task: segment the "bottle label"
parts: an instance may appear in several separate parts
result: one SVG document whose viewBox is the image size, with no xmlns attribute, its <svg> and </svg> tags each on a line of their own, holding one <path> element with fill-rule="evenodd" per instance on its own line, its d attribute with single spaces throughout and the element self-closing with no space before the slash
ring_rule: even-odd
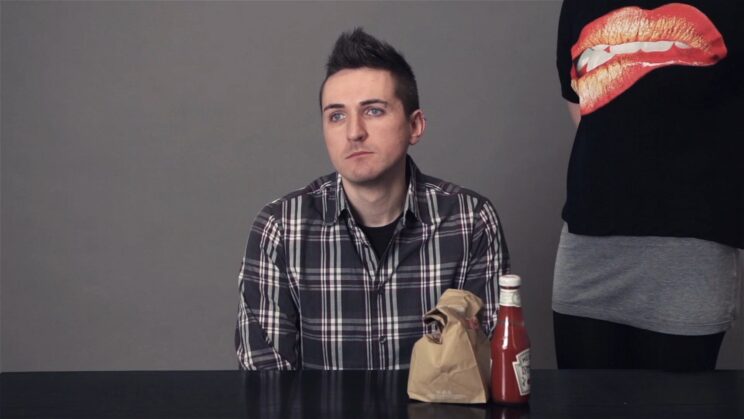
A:
<svg viewBox="0 0 744 419">
<path fill-rule="evenodd" d="M 499 305 L 504 306 L 521 307 L 521 298 L 518 290 L 509 290 L 501 289 L 499 297 Z"/>
<path fill-rule="evenodd" d="M 516 355 L 516 361 L 512 363 L 516 378 L 520 395 L 523 396 L 530 394 L 530 348 L 524 350 Z"/>
</svg>

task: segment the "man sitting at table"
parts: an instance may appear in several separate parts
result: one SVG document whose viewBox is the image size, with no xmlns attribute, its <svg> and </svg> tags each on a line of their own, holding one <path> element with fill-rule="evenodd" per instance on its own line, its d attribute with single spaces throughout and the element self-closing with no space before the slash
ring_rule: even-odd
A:
<svg viewBox="0 0 744 419">
<path fill-rule="evenodd" d="M 413 345 L 427 330 L 421 316 L 434 307 L 441 294 L 448 288 L 466 289 L 478 295 L 485 303 L 482 326 L 487 333 L 493 329 L 498 305 L 498 276 L 508 272 L 508 252 L 498 217 L 489 200 L 471 191 L 421 173 L 407 153 L 408 147 L 419 142 L 427 125 L 419 103 L 415 76 L 402 55 L 389 45 L 358 29 L 340 36 L 327 63 L 327 73 L 319 94 L 326 148 L 336 172 L 313 181 L 306 187 L 267 204 L 259 213 L 251 229 L 239 277 L 240 299 L 236 331 L 236 350 L 241 369 L 408 369 Z"/>
</svg>

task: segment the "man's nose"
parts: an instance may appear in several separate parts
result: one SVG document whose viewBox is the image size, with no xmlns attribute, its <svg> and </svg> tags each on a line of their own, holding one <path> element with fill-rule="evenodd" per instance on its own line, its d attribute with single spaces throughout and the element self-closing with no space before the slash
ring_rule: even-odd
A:
<svg viewBox="0 0 744 419">
<path fill-rule="evenodd" d="M 349 117 L 347 125 L 347 139 L 350 141 L 362 141 L 367 138 L 367 134 L 365 125 L 362 116 L 353 115 Z"/>
</svg>

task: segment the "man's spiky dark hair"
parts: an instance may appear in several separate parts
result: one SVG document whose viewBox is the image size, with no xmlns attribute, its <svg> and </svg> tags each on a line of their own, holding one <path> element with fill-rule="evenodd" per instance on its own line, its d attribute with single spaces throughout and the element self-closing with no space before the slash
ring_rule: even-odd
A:
<svg viewBox="0 0 744 419">
<path fill-rule="evenodd" d="M 396 83 L 395 94 L 403 104 L 407 116 L 419 108 L 418 90 L 414 74 L 410 66 L 399 52 L 389 44 L 368 34 L 361 28 L 356 28 L 352 31 L 342 33 L 337 40 L 326 64 L 326 77 L 321 86 L 321 96 L 326 81 L 334 74 L 345 69 L 370 68 L 390 71 Z"/>
</svg>

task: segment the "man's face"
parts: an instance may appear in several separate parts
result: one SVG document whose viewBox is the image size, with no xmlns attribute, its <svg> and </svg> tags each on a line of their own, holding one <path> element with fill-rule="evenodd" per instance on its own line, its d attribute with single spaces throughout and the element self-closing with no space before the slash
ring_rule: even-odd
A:
<svg viewBox="0 0 744 419">
<path fill-rule="evenodd" d="M 332 164 L 343 177 L 346 182 L 357 185 L 377 185 L 397 180 L 401 170 L 405 173 L 405 157 L 409 145 L 416 144 L 423 133 L 423 116 L 420 110 L 415 111 L 410 117 L 405 114 L 403 103 L 395 94 L 395 80 L 389 71 L 366 68 L 341 70 L 327 79 L 323 88 L 321 104 L 323 111 L 323 130 L 326 144 Z"/>
</svg>

